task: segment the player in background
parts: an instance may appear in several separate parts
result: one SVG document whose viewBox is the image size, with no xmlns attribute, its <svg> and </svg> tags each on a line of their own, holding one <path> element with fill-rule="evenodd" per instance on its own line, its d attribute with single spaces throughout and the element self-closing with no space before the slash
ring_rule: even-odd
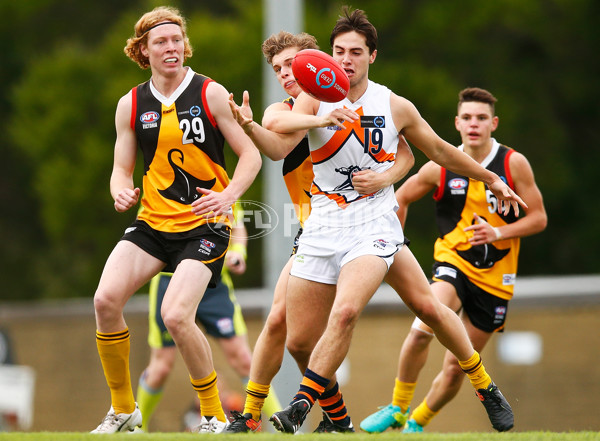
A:
<svg viewBox="0 0 600 441">
<path fill-rule="evenodd" d="M 369 66 L 376 58 L 377 32 L 361 10 L 350 11 L 346 6 L 329 39 L 335 60 L 344 68 L 350 79 L 350 90 L 347 97 L 339 103 L 322 103 L 305 94 L 300 94 L 291 112 L 278 112 L 268 128 L 288 135 L 293 143 L 308 133 L 314 175 L 310 215 L 306 222 L 291 270 L 286 297 L 288 333 L 286 344 L 293 356 L 306 356 L 308 365 L 299 389 L 288 407 L 270 417 L 277 430 L 289 433 L 297 432 L 315 402 L 322 394 L 347 353 L 358 317 L 384 278 L 391 265 L 399 266 L 394 275 L 394 287 L 411 309 L 434 329 L 440 341 L 456 355 L 475 388 L 481 395 L 492 424 L 501 430 L 509 430 L 513 424 L 512 410 L 487 373 L 459 318 L 433 296 L 423 271 L 403 242 L 403 232 L 396 213 L 397 203 L 391 185 L 370 196 L 362 195 L 353 189 L 335 190 L 345 178 L 334 170 L 354 165 L 380 172 L 390 169 L 397 149 L 399 134 L 403 135 L 431 159 L 455 171 L 484 182 L 496 197 L 505 213 L 523 203 L 519 196 L 494 173 L 485 169 L 470 157 L 439 138 L 410 102 L 368 79 Z M 312 343 L 306 329 L 325 329 L 311 352 L 300 352 L 297 348 L 310 348 Z M 362 115 L 383 117 L 384 127 L 365 127 L 370 118 L 360 119 Z M 361 140 L 355 133 L 364 133 L 365 141 Z"/>
<path fill-rule="evenodd" d="M 214 338 L 221 348 L 228 363 L 239 376 L 243 384 L 247 384 L 252 354 L 247 338 L 247 331 L 241 308 L 236 299 L 230 272 L 235 275 L 243 274 L 246 270 L 247 244 L 247 231 L 241 219 L 243 215 L 240 203 L 235 203 L 234 208 L 234 222 L 231 233 L 231 239 L 220 278 L 215 288 L 207 288 L 206 292 L 199 304 L 196 313 L 196 321 L 203 325 L 206 333 Z M 164 324 L 160 312 L 162 301 L 172 275 L 163 271 L 151 280 L 149 294 L 149 326 L 148 343 L 151 349 L 150 362 L 141 375 L 139 380 L 136 399 L 143 416 L 142 431 L 148 432 L 151 418 L 163 395 L 163 388 L 174 366 L 176 357 L 176 347 Z M 281 408 L 274 393 L 270 393 L 264 406 L 272 413 Z M 195 428 L 195 424 L 188 424 L 190 429 Z"/>
<path fill-rule="evenodd" d="M 437 298 L 460 316 L 475 350 L 481 352 L 492 335 L 503 330 L 509 301 L 513 295 L 521 238 L 543 231 L 548 223 L 541 193 L 536 184 L 533 172 L 525 156 L 497 142 L 492 136 L 498 125 L 498 118 L 495 114 L 495 98 L 489 91 L 478 88 L 467 88 L 460 92 L 455 126 L 461 137 L 462 145 L 458 147 L 483 166 L 501 176 L 523 199 L 527 205 L 525 217 L 519 217 L 512 212 L 505 214 L 497 210 L 498 201 L 482 183 L 454 173 L 433 162 L 428 162 L 396 191 L 399 207 L 398 216 L 404 226 L 409 205 L 434 190 L 433 198 L 436 202 L 436 220 L 440 234 L 434 245 L 434 269 L 432 290 Z M 399 427 L 408 414 L 419 374 L 427 359 L 428 347 L 435 336 L 433 330 L 416 318 L 400 352 L 398 371 L 392 396 L 392 402 L 361 422 L 361 429 L 373 433 Z M 454 355 L 446 351 L 441 372 L 435 378 L 424 400 L 414 410 L 404 428 L 404 433 L 420 432 L 442 408 L 456 396 L 462 384 L 464 376 Z"/>
<path fill-rule="evenodd" d="M 162 318 L 180 353 L 188 370 L 192 386 L 197 391 L 205 423 L 201 431 L 220 432 L 228 423 L 220 402 L 210 346 L 205 336 L 195 322 L 195 311 L 208 285 L 214 286 L 219 277 L 229 242 L 231 222 L 227 214 L 252 183 L 261 167 L 260 155 L 233 117 L 228 104 L 229 94 L 223 86 L 182 64 L 193 53 L 186 34 L 186 22 L 176 8 L 158 7 L 142 16 L 135 25 L 135 35 L 126 42 L 125 54 L 143 69 L 151 68 L 151 79 L 135 87 L 118 101 L 115 119 L 117 133 L 110 187 L 116 211 L 125 212 L 141 202 L 141 210 L 107 259 L 94 299 L 97 330 L 96 342 L 104 374 L 111 393 L 111 405 L 108 413 L 93 433 L 131 432 L 143 422 L 133 394 L 129 364 L 130 334 L 122 310 L 130 297 L 161 271 L 174 272 L 163 300 Z M 134 184 L 133 176 L 138 145 L 144 160 L 143 193 Z M 224 148 L 225 140 L 239 158 L 231 180 L 225 171 Z"/>
<path fill-rule="evenodd" d="M 283 359 L 287 331 L 286 322 L 286 293 L 291 265 L 296 252 L 298 239 L 302 233 L 302 226 L 310 211 L 310 190 L 313 179 L 312 165 L 307 138 L 303 138 L 290 145 L 290 150 L 283 154 L 279 143 L 287 143 L 286 139 L 266 130 L 260 125 L 253 122 L 248 93 L 244 91 L 243 106 L 239 108 L 231 98 L 230 102 L 232 110 L 245 131 L 264 154 L 274 161 L 283 160 L 283 176 L 300 224 L 290 258 L 282 270 L 276 285 L 271 308 L 262 331 L 258 338 L 254 349 L 244 411 L 235 418 L 226 431 L 233 433 L 256 431 L 260 426 L 263 403 L 269 392 L 271 382 L 279 370 Z M 265 110 L 263 120 L 268 122 L 270 116 L 281 111 L 290 111 L 301 90 L 294 77 L 291 66 L 294 55 L 302 49 L 318 49 L 316 38 L 305 33 L 295 34 L 283 31 L 266 39 L 262 46 L 263 53 L 282 87 L 290 97 L 284 101 L 272 104 Z M 315 432 L 354 432 L 338 383 L 334 379 L 318 402 L 323 410 L 323 418 Z M 383 175 L 365 169 L 354 176 L 354 185 L 366 194 L 373 193 L 383 187 L 401 179 L 415 162 L 408 145 L 404 143 L 400 153 L 404 160 Z M 306 329 L 317 337 L 322 329 Z M 306 369 L 306 365 L 299 365 L 302 372 Z"/>
</svg>

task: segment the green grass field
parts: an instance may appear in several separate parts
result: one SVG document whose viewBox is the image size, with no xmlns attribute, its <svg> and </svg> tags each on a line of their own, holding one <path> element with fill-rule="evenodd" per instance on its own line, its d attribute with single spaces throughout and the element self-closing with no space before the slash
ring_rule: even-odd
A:
<svg viewBox="0 0 600 441">
<path fill-rule="evenodd" d="M 566 433 L 544 432 L 510 432 L 508 433 L 459 433 L 404 435 L 408 438 L 420 441 L 558 441 L 600 441 L 600 432 L 570 432 Z M 178 433 L 150 433 L 146 434 L 120 434 L 110 435 L 110 441 L 119 441 L 130 440 L 143 441 L 189 441 L 193 439 L 215 436 L 222 440 L 238 440 L 248 436 L 253 441 L 265 441 L 279 439 L 290 435 L 268 433 L 264 434 L 247 434 L 225 435 Z M 92 435 L 88 433 L 58 432 L 43 432 L 27 433 L 15 432 L 13 433 L 0 433 L 0 441 L 87 441 L 96 440 L 104 435 Z M 371 435 L 362 433 L 350 434 L 307 434 L 301 435 L 301 439 L 320 439 L 334 441 L 346 440 L 350 438 L 356 441 L 383 441 L 398 440 L 403 438 L 401 432 L 390 432 L 376 435 Z"/>
</svg>

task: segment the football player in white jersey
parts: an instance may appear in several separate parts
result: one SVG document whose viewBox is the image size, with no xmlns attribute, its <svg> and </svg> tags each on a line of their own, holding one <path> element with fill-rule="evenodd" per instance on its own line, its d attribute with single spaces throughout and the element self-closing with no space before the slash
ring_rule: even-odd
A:
<svg viewBox="0 0 600 441">
<path fill-rule="evenodd" d="M 392 266 L 402 270 L 390 272 L 389 282 L 413 311 L 434 330 L 439 339 L 456 357 L 475 388 L 480 394 L 493 426 L 499 431 L 508 430 L 513 426 L 513 411 L 487 373 L 457 316 L 433 296 L 426 277 L 410 250 L 403 246 L 403 232 L 395 213 L 396 206 L 392 187 L 365 196 L 346 184 L 345 171 L 351 166 L 381 172 L 389 168 L 394 161 L 398 134 L 402 134 L 432 160 L 453 171 L 484 182 L 500 201 L 500 208 L 506 212 L 512 208 L 518 213 L 518 204 L 526 205 L 496 174 L 485 169 L 468 156 L 440 138 L 420 115 L 412 103 L 370 80 L 368 76 L 369 66 L 376 60 L 377 32 L 363 11 L 344 8 L 344 13 L 336 23 L 330 38 L 334 57 L 350 77 L 350 89 L 347 98 L 335 105 L 323 103 L 302 93 L 291 112 L 283 112 L 262 123 L 267 129 L 291 136 L 290 144 L 308 133 L 315 176 L 312 188 L 312 210 L 300 239 L 298 251 L 291 270 L 287 293 L 288 350 L 295 358 L 308 360 L 308 366 L 298 391 L 287 408 L 274 414 L 271 419 L 277 429 L 284 432 L 295 433 L 347 354 L 354 327 L 360 314 Z M 323 335 L 315 342 L 306 337 L 306 329 L 323 329 Z"/>
</svg>

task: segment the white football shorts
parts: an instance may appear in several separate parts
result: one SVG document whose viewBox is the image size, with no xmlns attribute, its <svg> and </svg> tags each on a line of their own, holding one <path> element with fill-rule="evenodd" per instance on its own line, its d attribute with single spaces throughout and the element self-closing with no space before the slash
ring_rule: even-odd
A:
<svg viewBox="0 0 600 441">
<path fill-rule="evenodd" d="M 390 212 L 371 221 L 351 227 L 332 227 L 320 225 L 310 221 L 310 216 L 305 223 L 303 233 L 300 237 L 298 250 L 293 262 L 290 274 L 297 277 L 326 284 L 336 284 L 342 266 L 358 257 L 366 255 L 373 255 L 383 258 L 389 270 L 395 254 L 403 245 L 404 237 L 401 225 L 395 213 Z"/>
</svg>

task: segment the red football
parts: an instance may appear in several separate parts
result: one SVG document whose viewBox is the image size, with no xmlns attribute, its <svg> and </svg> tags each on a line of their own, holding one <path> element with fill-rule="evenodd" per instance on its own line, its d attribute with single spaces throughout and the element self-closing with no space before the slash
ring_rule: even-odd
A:
<svg viewBox="0 0 600 441">
<path fill-rule="evenodd" d="M 340 65 L 336 62 L 332 56 L 322 51 L 314 49 L 307 49 L 297 52 L 292 62 L 292 69 L 295 79 L 302 90 L 318 100 L 326 102 L 338 102 L 344 99 L 348 92 L 350 85 L 349 80 L 347 75 Z"/>
</svg>

